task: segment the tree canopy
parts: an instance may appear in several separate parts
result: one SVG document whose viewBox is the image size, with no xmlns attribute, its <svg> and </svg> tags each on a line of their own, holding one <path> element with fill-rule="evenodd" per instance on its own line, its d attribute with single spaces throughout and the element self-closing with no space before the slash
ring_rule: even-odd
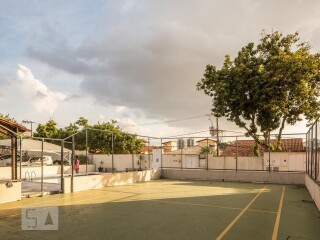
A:
<svg viewBox="0 0 320 240">
<path fill-rule="evenodd" d="M 70 123 L 67 127 L 63 128 L 58 128 L 56 123 L 52 118 L 45 124 L 39 124 L 36 131 L 38 131 L 33 135 L 36 137 L 58 139 L 65 139 L 73 134 L 78 133 L 74 136 L 75 142 L 75 146 L 76 150 L 86 150 L 86 133 L 85 129 L 87 129 L 88 146 L 88 150 L 93 153 L 97 153 L 112 154 L 112 136 L 113 138 L 113 143 L 114 153 L 118 154 L 141 153 L 142 149 L 142 141 L 136 136 L 123 131 L 117 124 L 117 122 L 113 120 L 110 122 L 105 123 L 105 122 L 90 125 L 87 119 L 81 117 L 74 123 Z M 64 146 L 68 147 L 68 143 Z M 58 141 L 54 143 L 59 144 Z"/>
<path fill-rule="evenodd" d="M 301 121 L 303 116 L 310 122 L 318 116 L 320 105 L 318 99 L 320 94 L 319 90 L 320 74 L 320 53 L 313 54 L 310 50 L 311 46 L 306 42 L 301 41 L 298 33 L 290 34 L 285 36 L 279 32 L 275 32 L 271 34 L 267 34 L 263 32 L 258 44 L 249 43 L 241 49 L 233 60 L 227 54 L 223 65 L 220 69 L 212 65 L 207 65 L 202 79 L 197 84 L 197 89 L 203 92 L 212 98 L 212 111 L 215 116 L 220 117 L 224 117 L 233 122 L 238 126 L 245 129 L 247 135 L 252 137 L 256 142 L 255 152 L 258 153 L 258 145 L 267 145 L 271 130 L 272 131 L 278 130 L 276 146 L 277 150 L 281 148 L 281 136 L 286 124 L 294 125 L 297 121 Z M 261 141 L 258 135 L 260 131 L 264 135 L 264 141 Z"/>
</svg>

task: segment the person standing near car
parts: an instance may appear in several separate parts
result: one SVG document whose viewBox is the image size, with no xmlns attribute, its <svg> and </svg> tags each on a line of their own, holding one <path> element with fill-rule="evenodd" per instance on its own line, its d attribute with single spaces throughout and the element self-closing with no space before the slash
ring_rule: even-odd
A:
<svg viewBox="0 0 320 240">
<path fill-rule="evenodd" d="M 77 155 L 74 163 L 74 165 L 76 173 L 79 173 L 80 161 L 78 156 Z"/>
</svg>

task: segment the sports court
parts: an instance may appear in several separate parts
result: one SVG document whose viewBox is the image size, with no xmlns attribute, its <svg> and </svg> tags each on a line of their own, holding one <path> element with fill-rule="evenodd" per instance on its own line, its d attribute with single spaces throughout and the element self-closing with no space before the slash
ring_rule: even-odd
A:
<svg viewBox="0 0 320 240">
<path fill-rule="evenodd" d="M 306 188 L 302 186 L 266 184 L 179 180 L 159 180 L 120 186 L 108 187 L 67 194 L 62 194 L 31 198 L 0 205 L 0 239 L 95 239 L 191 239 L 241 239 L 245 240 L 252 239 L 310 239 L 318 240 L 320 235 L 320 215 L 311 198 Z M 21 208 L 31 206 L 59 206 L 59 231 L 21 231 Z"/>
</svg>

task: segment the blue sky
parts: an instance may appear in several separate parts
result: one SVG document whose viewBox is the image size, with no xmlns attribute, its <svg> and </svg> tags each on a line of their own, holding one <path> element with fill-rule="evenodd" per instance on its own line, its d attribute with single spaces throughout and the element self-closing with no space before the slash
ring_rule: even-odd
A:
<svg viewBox="0 0 320 240">
<path fill-rule="evenodd" d="M 302 39 L 311 43 L 314 51 L 320 51 L 320 1 L 264 1 L 260 0 L 198 1 L 185 0 L 167 1 L 56 1 L 12 1 L 0 1 L 0 85 L 0 105 L 1 113 L 10 115 L 21 121 L 25 119 L 32 120 L 38 123 L 48 121 L 51 117 L 62 127 L 82 116 L 88 118 L 91 122 L 117 120 L 125 130 L 151 136 L 168 136 L 182 133 L 206 130 L 210 123 L 204 115 L 210 112 L 210 99 L 202 93 L 196 91 L 195 85 L 201 79 L 206 63 L 221 66 L 225 54 L 235 55 L 240 48 L 251 41 L 256 42 L 263 28 L 267 31 L 280 30 L 285 34 L 299 31 Z M 192 117 L 200 115 L 204 117 L 190 120 L 152 125 L 145 124 Z M 286 132 L 306 132 L 305 121 L 294 127 L 289 127 Z M 221 128 L 240 131 L 233 124 L 221 120 Z"/>
</svg>

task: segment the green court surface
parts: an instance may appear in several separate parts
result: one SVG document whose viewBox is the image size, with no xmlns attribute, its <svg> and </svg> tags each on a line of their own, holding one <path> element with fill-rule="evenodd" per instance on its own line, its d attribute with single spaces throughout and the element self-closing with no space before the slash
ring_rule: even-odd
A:
<svg viewBox="0 0 320 240">
<path fill-rule="evenodd" d="M 299 239 L 320 240 L 320 215 L 305 187 L 286 185 L 260 184 L 180 180 L 182 181 L 159 180 L 150 182 L 121 186 L 111 187 L 68 194 L 63 194 L 32 198 L 12 203 L 0 204 L 0 240 L 15 239 L 75 239 L 79 240 L 86 239 L 112 239 L 116 240 L 123 239 L 133 240 L 137 239 L 164 240 L 174 239 L 181 240 L 221 239 L 230 240 L 250 240 L 279 239 L 288 240 Z M 54 206 L 59 206 L 59 231 L 26 231 L 21 229 L 21 207 L 47 207 Z"/>
</svg>

